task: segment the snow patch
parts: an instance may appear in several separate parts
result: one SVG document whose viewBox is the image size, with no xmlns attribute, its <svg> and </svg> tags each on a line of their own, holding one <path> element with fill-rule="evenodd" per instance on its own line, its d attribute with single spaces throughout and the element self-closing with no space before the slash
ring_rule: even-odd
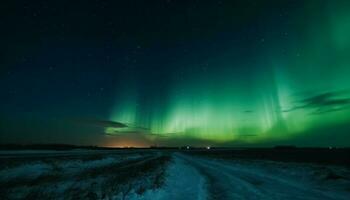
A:
<svg viewBox="0 0 350 200">
<path fill-rule="evenodd" d="M 141 195 L 134 193 L 126 199 L 135 200 L 181 200 L 185 199 L 198 200 L 202 200 L 207 199 L 206 182 L 205 178 L 195 169 L 181 160 L 174 156 L 174 159 L 167 171 L 167 176 L 165 184 L 162 188 L 154 190 L 150 190 Z"/>
<path fill-rule="evenodd" d="M 1 170 L 0 173 L 0 181 L 3 181 L 20 178 L 25 179 L 34 179 L 44 174 L 49 174 L 52 169 L 53 168 L 49 165 L 44 163 L 38 162 L 39 163 L 26 164 L 13 168 Z"/>
</svg>

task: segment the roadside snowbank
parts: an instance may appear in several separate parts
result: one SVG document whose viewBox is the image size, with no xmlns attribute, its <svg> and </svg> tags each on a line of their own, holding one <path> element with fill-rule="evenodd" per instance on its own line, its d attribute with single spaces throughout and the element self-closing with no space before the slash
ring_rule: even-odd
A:
<svg viewBox="0 0 350 200">
<path fill-rule="evenodd" d="M 197 200 L 202 200 L 207 199 L 207 195 L 205 179 L 199 172 L 189 165 L 185 163 L 181 160 L 174 156 L 174 159 L 170 165 L 167 171 L 167 176 L 164 187 L 160 188 L 161 189 L 147 191 L 141 195 L 137 195 L 134 193 L 126 199 L 135 200 L 182 200 L 186 199 Z"/>
</svg>

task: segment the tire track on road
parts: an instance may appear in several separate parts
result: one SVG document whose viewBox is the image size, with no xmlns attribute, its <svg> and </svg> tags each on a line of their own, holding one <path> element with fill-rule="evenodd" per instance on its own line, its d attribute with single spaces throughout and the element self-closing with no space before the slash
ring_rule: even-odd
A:
<svg viewBox="0 0 350 200">
<path fill-rule="evenodd" d="M 179 154 L 175 154 L 178 158 L 183 160 L 196 169 L 206 178 L 208 194 L 209 198 L 214 200 L 219 199 L 295 199 L 306 200 L 333 199 L 344 199 L 341 197 L 336 197 L 331 194 L 326 193 L 301 182 L 297 182 L 279 177 L 273 175 L 275 174 L 263 174 L 263 172 L 258 170 L 256 171 L 239 168 L 228 162 L 209 159 L 207 158 L 201 158 Z"/>
</svg>

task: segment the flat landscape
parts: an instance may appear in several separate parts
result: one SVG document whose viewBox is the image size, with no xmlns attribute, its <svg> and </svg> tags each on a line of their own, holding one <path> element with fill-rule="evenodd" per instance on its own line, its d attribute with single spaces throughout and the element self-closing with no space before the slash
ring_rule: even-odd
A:
<svg viewBox="0 0 350 200">
<path fill-rule="evenodd" d="M 350 200 L 350 0 L 155 0 L 126 0 L 122 1 L 96 0 L 73 1 L 65 0 L 2 0 L 0 8 L 0 146 L 0 200 L 243 200 Z"/>
<path fill-rule="evenodd" d="M 262 157 L 262 150 L 185 150 L 163 149 L 89 150 L 34 150 L 0 151 L 0 185 L 1 199 L 168 199 L 316 199 L 348 199 L 350 192 L 350 169 L 347 163 L 345 150 L 335 152 L 338 161 L 342 158 L 344 162 L 333 163 L 331 158 L 335 157 L 328 150 L 288 150 L 287 152 L 278 150 L 266 150 Z M 329 157 L 325 156 L 323 160 L 316 159 L 305 162 L 306 157 L 317 152 L 331 154 Z M 285 153 L 286 158 L 291 157 L 297 151 L 304 151 L 305 156 L 299 159 L 281 159 Z"/>
</svg>

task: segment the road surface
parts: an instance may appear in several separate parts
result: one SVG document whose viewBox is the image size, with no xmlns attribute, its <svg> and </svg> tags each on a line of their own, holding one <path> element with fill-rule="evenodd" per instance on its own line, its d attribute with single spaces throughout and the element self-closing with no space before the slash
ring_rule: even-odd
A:
<svg viewBox="0 0 350 200">
<path fill-rule="evenodd" d="M 200 175 L 204 177 L 205 181 L 205 185 L 204 186 L 207 191 L 205 199 L 278 199 L 309 200 L 334 199 L 347 199 L 349 192 L 337 191 L 336 188 L 329 188 L 323 183 L 316 183 L 311 181 L 308 177 L 301 179 L 294 178 L 282 175 L 273 169 L 267 170 L 259 169 L 259 166 L 250 166 L 249 164 L 245 167 L 246 164 L 236 163 L 233 161 L 228 161 L 216 159 L 190 156 L 182 154 L 175 154 L 174 159 L 198 171 Z M 198 195 L 198 198 L 204 198 L 204 195 Z"/>
</svg>

